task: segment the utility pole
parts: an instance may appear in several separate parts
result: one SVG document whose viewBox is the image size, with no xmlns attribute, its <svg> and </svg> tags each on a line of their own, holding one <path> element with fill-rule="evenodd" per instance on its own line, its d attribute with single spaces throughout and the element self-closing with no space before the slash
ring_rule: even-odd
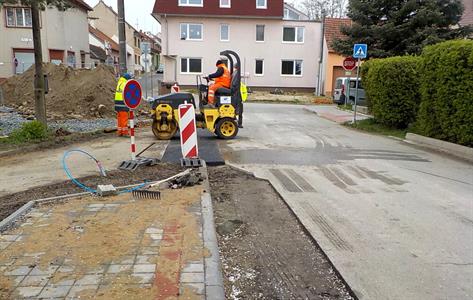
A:
<svg viewBox="0 0 473 300">
<path fill-rule="evenodd" d="M 42 48 L 40 26 L 40 19 L 38 1 L 31 1 L 32 22 L 33 40 L 34 45 L 35 67 L 34 87 L 35 109 L 35 115 L 37 120 L 47 126 L 46 107 L 45 99 L 44 80 L 43 67 Z"/>
<path fill-rule="evenodd" d="M 323 71 L 324 51 L 325 31 L 326 30 L 325 25 L 325 18 L 326 13 L 324 9 L 322 9 L 322 21 L 321 19 L 322 27 L 321 33 L 320 50 L 319 68 L 318 73 L 318 80 L 316 90 L 314 94 L 318 96 L 322 95 L 321 89 L 322 91 L 322 83 L 324 82 L 323 75 Z"/>
<path fill-rule="evenodd" d="M 125 21 L 125 15 L 124 0 L 117 0 L 118 12 L 118 25 L 119 41 L 120 67 L 120 75 L 126 74 L 127 70 L 127 49 L 126 44 Z"/>
</svg>

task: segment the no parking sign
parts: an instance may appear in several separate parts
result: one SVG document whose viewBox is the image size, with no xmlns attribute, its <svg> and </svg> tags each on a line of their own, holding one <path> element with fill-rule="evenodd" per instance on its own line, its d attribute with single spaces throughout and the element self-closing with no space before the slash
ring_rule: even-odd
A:
<svg viewBox="0 0 473 300">
<path fill-rule="evenodd" d="M 141 86 L 138 81 L 134 80 L 129 80 L 126 84 L 123 91 L 123 96 L 126 106 L 133 110 L 134 109 L 135 109 L 140 105 L 142 97 L 142 90 Z"/>
<path fill-rule="evenodd" d="M 126 107 L 130 108 L 129 119 L 130 132 L 131 142 L 131 153 L 132 161 L 136 161 L 135 127 L 134 120 L 134 110 L 140 105 L 142 97 L 142 92 L 141 85 L 135 80 L 129 80 L 126 84 L 123 91 L 123 97 Z"/>
</svg>

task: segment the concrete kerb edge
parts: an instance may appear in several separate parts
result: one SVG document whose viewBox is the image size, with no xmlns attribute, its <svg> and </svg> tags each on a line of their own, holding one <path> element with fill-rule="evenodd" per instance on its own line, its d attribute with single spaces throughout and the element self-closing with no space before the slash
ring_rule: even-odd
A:
<svg viewBox="0 0 473 300">
<path fill-rule="evenodd" d="M 210 186 L 207 168 L 205 161 L 201 171 L 205 176 L 204 184 L 205 190 L 201 198 L 202 214 L 202 220 L 204 247 L 209 250 L 211 256 L 204 258 L 205 274 L 205 296 L 207 300 L 218 300 L 225 299 L 225 295 L 223 283 L 223 278 L 221 269 L 219 252 L 217 236 L 215 227 L 212 200 L 210 192 Z"/>
<path fill-rule="evenodd" d="M 227 165 L 244 173 L 249 174 L 260 180 L 263 180 L 269 183 L 278 196 L 282 199 L 284 203 L 291 213 L 297 220 L 304 232 L 313 242 L 320 249 L 324 256 L 330 264 L 337 275 L 345 285 L 347 289 L 350 294 L 355 300 L 359 300 L 358 295 L 353 291 L 351 287 L 336 267 L 333 262 L 328 256 L 318 242 L 306 228 L 303 224 L 301 219 L 297 215 L 287 202 L 283 196 L 278 190 L 272 183 L 271 181 L 265 178 L 260 177 L 255 174 L 236 165 L 228 162 L 226 162 Z"/>
<path fill-rule="evenodd" d="M 42 204 L 61 202 L 72 199 L 77 198 L 88 195 L 93 195 L 88 192 L 83 192 L 81 193 L 77 193 L 47 198 L 34 200 L 29 201 L 16 211 L 6 218 L 0 222 L 0 233 L 1 233 L 12 227 L 19 219 L 25 215 L 32 209 L 36 207 L 37 205 Z M 134 187 L 140 184 L 133 184 L 135 185 L 130 185 L 116 188 L 119 189 L 124 189 Z"/>
<path fill-rule="evenodd" d="M 407 133 L 404 142 L 410 144 L 429 149 L 430 150 L 447 154 L 466 161 L 473 163 L 473 148 L 468 147 L 436 139 L 419 135 L 412 133 Z"/>
<path fill-rule="evenodd" d="M 13 226 L 19 219 L 25 215 L 32 209 L 38 205 L 42 204 L 65 201 L 66 200 L 81 197 L 91 193 L 86 192 L 82 193 L 66 195 L 61 196 L 42 199 L 34 200 L 29 201 L 16 211 L 6 218 L 0 222 L 0 233 L 1 233 Z"/>
<path fill-rule="evenodd" d="M 312 113 L 316 115 L 318 115 L 318 113 L 314 110 L 312 110 L 306 107 L 303 107 L 303 110 L 307 112 Z"/>
</svg>

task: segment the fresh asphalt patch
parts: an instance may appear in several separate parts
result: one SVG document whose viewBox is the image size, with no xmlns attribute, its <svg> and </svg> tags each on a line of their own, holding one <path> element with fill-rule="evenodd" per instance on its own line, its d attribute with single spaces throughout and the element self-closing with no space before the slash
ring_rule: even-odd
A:
<svg viewBox="0 0 473 300">
<path fill-rule="evenodd" d="M 208 166 L 215 166 L 224 165 L 225 161 L 222 156 L 219 149 L 218 144 L 218 140 L 216 136 L 206 130 L 202 129 L 198 129 L 198 140 L 199 158 L 204 160 Z M 170 163 L 180 163 L 182 156 L 179 136 L 177 134 L 169 143 L 163 156 L 162 161 Z"/>
</svg>

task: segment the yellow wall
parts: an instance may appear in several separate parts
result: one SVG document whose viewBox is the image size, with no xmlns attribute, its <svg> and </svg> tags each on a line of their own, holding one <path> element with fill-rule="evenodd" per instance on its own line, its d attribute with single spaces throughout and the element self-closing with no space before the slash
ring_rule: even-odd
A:
<svg viewBox="0 0 473 300">
<path fill-rule="evenodd" d="M 328 54 L 326 71 L 325 86 L 325 95 L 330 96 L 332 95 L 333 87 L 333 70 L 335 66 L 337 66 L 342 67 L 343 63 L 344 57 L 335 53 L 330 53 Z"/>
</svg>

